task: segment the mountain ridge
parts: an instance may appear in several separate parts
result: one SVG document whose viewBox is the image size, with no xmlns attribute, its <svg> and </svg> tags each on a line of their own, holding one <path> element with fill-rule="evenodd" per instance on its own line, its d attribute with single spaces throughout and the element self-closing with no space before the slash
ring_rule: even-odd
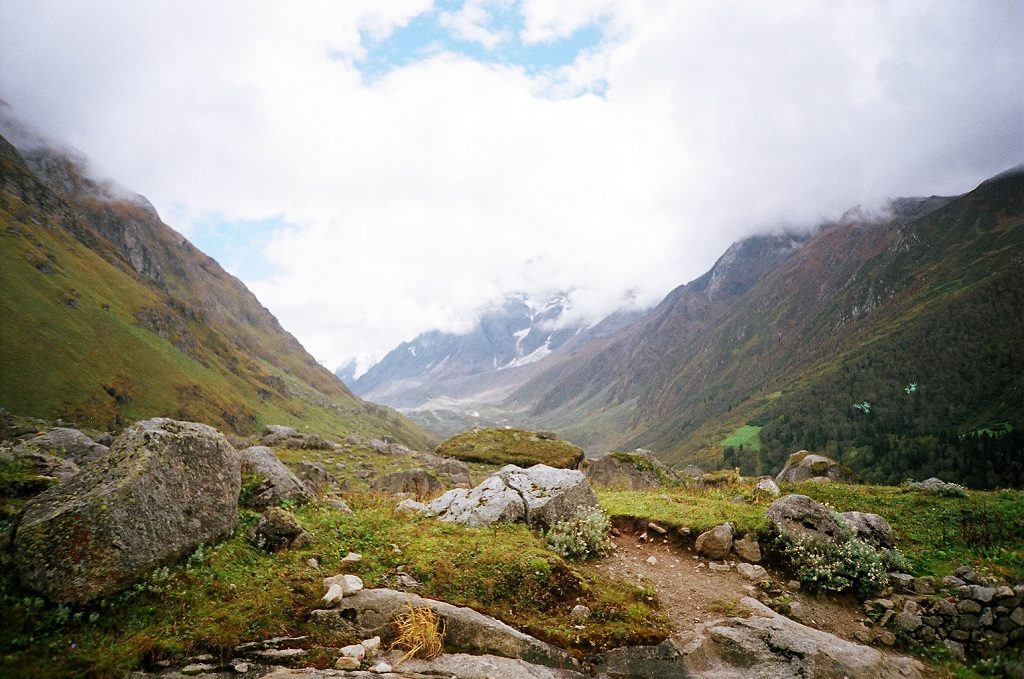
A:
<svg viewBox="0 0 1024 679">
<path fill-rule="evenodd" d="M 0 403 L 13 413 L 49 419 L 61 418 L 97 428 L 118 427 L 131 420 L 157 415 L 200 420 L 233 432 L 254 431 L 270 421 L 323 429 L 352 427 L 366 434 L 388 435 L 423 447 L 434 440 L 397 413 L 359 400 L 332 374 L 316 362 L 242 283 L 164 223 L 145 199 L 89 178 L 82 159 L 45 145 L 30 145 L 24 154 L 0 136 L 0 192 L 3 223 L 4 288 L 12 293 L 3 301 L 6 324 L 0 335 L 0 354 L 6 367 L 0 385 Z M 63 374 L 45 368 L 59 360 Z"/>
</svg>

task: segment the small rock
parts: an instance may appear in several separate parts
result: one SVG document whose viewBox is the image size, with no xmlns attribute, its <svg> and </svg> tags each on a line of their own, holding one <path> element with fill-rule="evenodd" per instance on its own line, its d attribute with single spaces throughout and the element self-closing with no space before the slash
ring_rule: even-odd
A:
<svg viewBox="0 0 1024 679">
<path fill-rule="evenodd" d="M 205 663 L 194 663 L 184 666 L 179 670 L 181 674 L 191 676 L 215 671 L 218 667 L 216 665 Z"/>
<path fill-rule="evenodd" d="M 957 604 L 956 608 L 960 613 L 971 614 L 977 614 L 981 612 L 982 608 L 979 603 L 970 599 L 963 599 Z"/>
<path fill-rule="evenodd" d="M 788 589 L 795 591 L 799 591 L 801 588 L 801 583 L 797 580 L 791 580 L 786 585 Z"/>
<path fill-rule="evenodd" d="M 759 543 L 754 537 L 748 534 L 733 543 L 733 550 L 741 559 L 752 563 L 756 563 L 760 562 L 762 555 Z"/>
<path fill-rule="evenodd" d="M 930 578 L 917 577 L 913 581 L 913 589 L 916 594 L 923 595 L 930 595 L 935 593 L 935 589 L 930 579 Z"/>
<path fill-rule="evenodd" d="M 711 559 L 722 559 L 727 558 L 733 544 L 734 530 L 732 524 L 727 522 L 719 525 L 714 528 L 699 535 L 694 546 L 697 553 Z"/>
<path fill-rule="evenodd" d="M 575 621 L 580 621 L 588 619 L 591 615 L 591 611 L 588 607 L 581 605 L 575 605 L 570 614 L 570 618 Z"/>
<path fill-rule="evenodd" d="M 658 561 L 656 557 L 652 555 L 653 556 L 649 556 L 646 560 L 646 563 L 651 566 L 653 566 L 657 565 Z"/>
<path fill-rule="evenodd" d="M 415 588 L 419 587 L 419 583 L 416 579 L 409 575 L 405 573 L 399 573 L 397 577 L 398 582 L 400 586 L 407 588 Z"/>
<path fill-rule="evenodd" d="M 366 648 L 361 644 L 351 644 L 340 649 L 341 657 L 345 657 L 354 658 L 357 662 L 357 664 L 363 660 L 366 655 Z"/>
<path fill-rule="evenodd" d="M 349 551 L 346 556 L 342 558 L 342 563 L 352 563 L 361 561 L 361 555 L 357 553 Z"/>
<path fill-rule="evenodd" d="M 769 495 L 772 497 L 776 497 L 780 495 L 781 491 L 775 481 L 770 477 L 762 477 L 757 484 L 756 490 Z"/>
<path fill-rule="evenodd" d="M 363 589 L 364 585 L 363 581 L 357 576 L 349 574 L 342 574 L 328 577 L 323 579 L 323 586 L 329 590 L 335 586 L 339 586 L 341 596 L 349 596 Z"/>
<path fill-rule="evenodd" d="M 709 562 L 708 566 L 712 571 L 723 572 L 727 572 L 731 570 L 731 566 L 727 563 L 723 563 Z"/>
<path fill-rule="evenodd" d="M 736 568 L 739 573 L 748 579 L 754 581 L 759 581 L 764 580 L 767 576 L 766 570 L 761 566 L 748 563 L 739 563 Z"/>
<path fill-rule="evenodd" d="M 647 525 L 648 529 L 660 535 L 667 535 L 667 530 L 656 523 L 650 521 Z"/>
<path fill-rule="evenodd" d="M 799 622 L 804 621 L 806 618 L 802 604 L 798 601 L 793 601 L 790 605 L 790 611 L 788 617 Z"/>
<path fill-rule="evenodd" d="M 385 674 L 391 673 L 393 670 L 392 666 L 386 662 L 382 661 L 370 668 L 370 671 L 374 673 Z"/>
<path fill-rule="evenodd" d="M 378 635 L 369 639 L 364 640 L 359 644 L 365 649 L 365 658 L 373 658 L 378 654 L 381 646 L 381 639 Z"/>
<path fill-rule="evenodd" d="M 411 498 L 407 498 L 400 501 L 396 506 L 396 510 L 401 511 L 406 511 L 418 514 L 425 515 L 430 514 L 430 511 L 426 505 Z"/>
<path fill-rule="evenodd" d="M 965 659 L 965 650 L 964 645 L 951 639 L 947 639 L 942 642 L 945 648 L 954 659 L 962 661 Z"/>
<path fill-rule="evenodd" d="M 342 656 L 336 660 L 335 668 L 341 670 L 358 670 L 360 666 L 360 661 L 352 657 Z"/>
<path fill-rule="evenodd" d="M 319 561 L 314 557 L 312 557 L 307 560 L 307 565 L 314 569 L 320 569 Z"/>
<path fill-rule="evenodd" d="M 878 642 L 885 646 L 893 646 L 896 642 L 896 638 L 895 634 L 887 630 L 883 630 L 878 633 L 876 638 Z"/>
<path fill-rule="evenodd" d="M 249 663 L 245 662 L 237 662 L 232 665 L 232 669 L 236 672 L 243 674 L 248 672 L 250 668 Z"/>
<path fill-rule="evenodd" d="M 862 624 L 854 631 L 854 638 L 864 644 L 871 644 L 875 639 L 875 635 L 873 631 Z"/>
</svg>

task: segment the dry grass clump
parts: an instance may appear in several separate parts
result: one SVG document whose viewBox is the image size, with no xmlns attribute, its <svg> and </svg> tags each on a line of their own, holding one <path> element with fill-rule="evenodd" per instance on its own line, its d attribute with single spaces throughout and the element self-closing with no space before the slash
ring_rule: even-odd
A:
<svg viewBox="0 0 1024 679">
<path fill-rule="evenodd" d="M 408 612 L 401 615 L 396 619 L 398 633 L 396 638 L 391 645 L 391 649 L 399 648 L 408 649 L 399 662 L 403 662 L 413 657 L 429 660 L 434 658 L 442 653 L 445 630 L 445 625 L 434 612 L 429 606 L 414 607 L 410 603 Z"/>
</svg>

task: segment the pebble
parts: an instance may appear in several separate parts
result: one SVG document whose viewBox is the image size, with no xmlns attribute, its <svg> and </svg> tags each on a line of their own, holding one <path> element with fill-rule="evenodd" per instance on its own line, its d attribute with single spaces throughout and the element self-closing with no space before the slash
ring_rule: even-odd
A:
<svg viewBox="0 0 1024 679">
<path fill-rule="evenodd" d="M 372 667 L 371 667 L 370 671 L 376 673 L 384 674 L 393 672 L 392 666 L 386 662 L 382 661 Z"/>
<path fill-rule="evenodd" d="M 657 564 L 657 559 L 654 555 L 647 557 L 646 562 L 647 564 L 653 566 Z"/>
<path fill-rule="evenodd" d="M 343 563 L 348 563 L 357 562 L 361 561 L 361 554 L 349 551 L 345 557 L 342 560 Z"/>
</svg>

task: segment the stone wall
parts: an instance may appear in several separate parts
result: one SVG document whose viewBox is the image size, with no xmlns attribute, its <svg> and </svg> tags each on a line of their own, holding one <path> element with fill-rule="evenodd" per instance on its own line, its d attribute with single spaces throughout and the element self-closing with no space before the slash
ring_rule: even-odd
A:
<svg viewBox="0 0 1024 679">
<path fill-rule="evenodd" d="M 858 632 L 860 640 L 891 645 L 901 640 L 914 641 L 927 645 L 943 645 L 957 659 L 984 657 L 1009 650 L 1024 654 L 1024 585 L 984 584 L 969 567 L 957 570 L 957 575 L 935 580 L 931 578 L 917 578 L 904 574 L 894 574 L 894 586 L 879 598 L 865 601 L 864 608 L 873 623 Z"/>
</svg>

